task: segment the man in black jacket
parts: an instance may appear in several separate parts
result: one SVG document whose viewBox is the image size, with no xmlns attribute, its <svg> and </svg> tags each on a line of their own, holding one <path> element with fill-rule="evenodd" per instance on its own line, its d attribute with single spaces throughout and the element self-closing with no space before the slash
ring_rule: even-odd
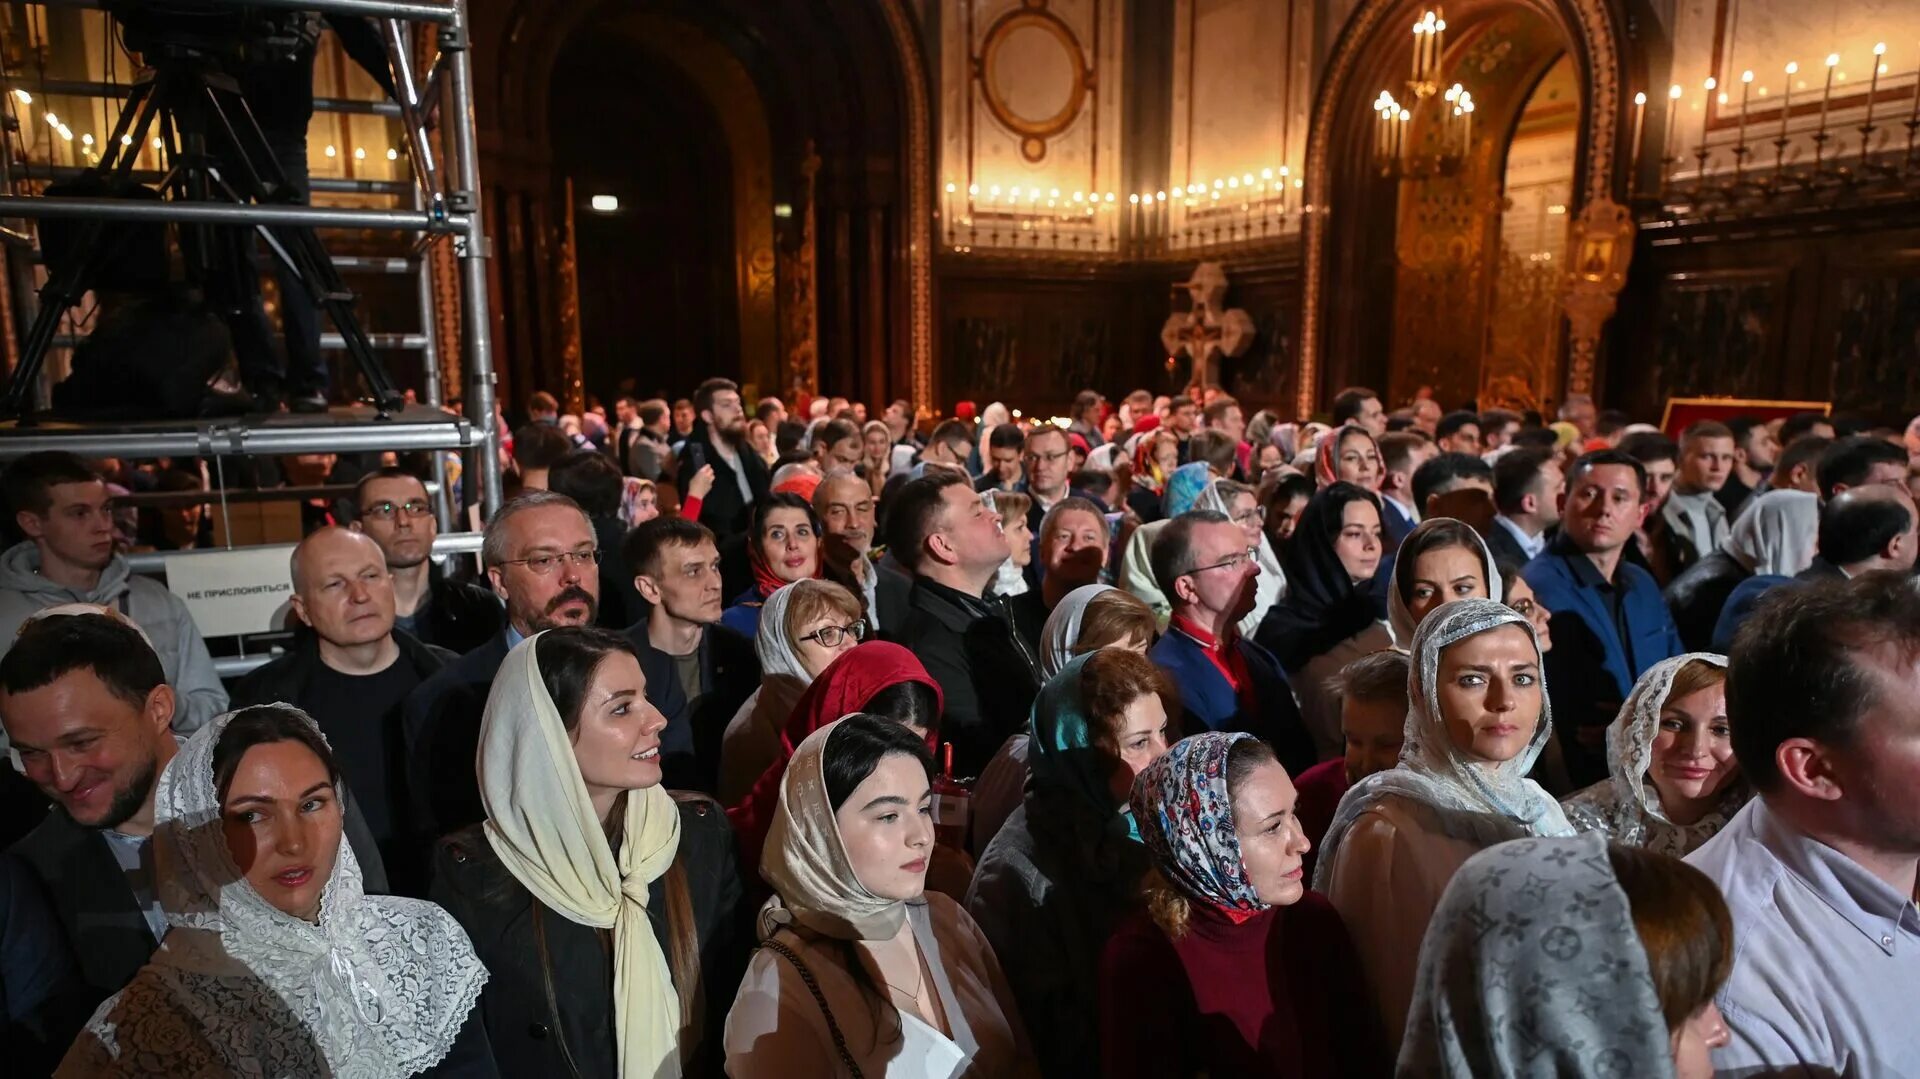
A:
<svg viewBox="0 0 1920 1079">
<path fill-rule="evenodd" d="M 26 625 L 0 664 L 0 717 L 29 777 L 55 806 L 42 823 L 9 851 L 31 864 L 53 904 L 94 1003 L 122 989 L 151 956 L 167 928 L 158 893 L 151 840 L 155 822 L 154 795 L 160 773 L 179 749 L 169 727 L 175 701 L 158 659 L 139 630 L 113 614 L 51 615 Z M 387 891 L 382 859 L 350 795 L 345 802 L 345 832 L 366 875 L 367 892 Z"/>
<path fill-rule="evenodd" d="M 398 467 L 384 467 L 360 478 L 353 497 L 357 516 L 351 527 L 369 536 L 380 548 L 393 579 L 395 626 L 421 641 L 462 655 L 499 633 L 505 617 L 499 600 L 488 590 L 450 576 L 429 557 L 438 529 L 424 482 L 414 475 Z"/>
<path fill-rule="evenodd" d="M 424 897 L 427 839 L 414 824 L 405 786 L 402 705 L 415 688 L 456 658 L 452 652 L 420 642 L 394 626 L 393 584 L 377 544 L 360 533 L 329 526 L 309 535 L 295 549 L 290 560 L 294 611 L 307 624 L 297 635 L 292 650 L 243 678 L 231 691 L 234 707 L 286 701 L 299 707 L 313 719 L 332 746 L 344 776 L 359 797 L 364 815 L 392 873 L 397 894 Z"/>
<path fill-rule="evenodd" d="M 1042 680 L 1038 658 L 1013 628 L 1015 621 L 1003 598 L 983 598 L 1007 552 L 997 515 L 986 509 L 967 476 L 940 469 L 902 486 L 890 518 L 890 551 L 916 577 L 904 618 L 888 635 L 915 652 L 942 689 L 945 701 L 941 737 L 954 745 L 954 765 L 959 775 L 977 776 L 1007 737 L 1024 725 Z"/>
<path fill-rule="evenodd" d="M 767 495 L 771 479 L 766 465 L 746 445 L 745 415 L 737 384 L 721 377 L 702 382 L 692 399 L 699 419 L 680 452 L 678 476 L 690 478 L 704 465 L 714 469 L 714 485 L 702 503 L 699 519 L 721 542 L 748 532 L 753 504 Z"/>
<path fill-rule="evenodd" d="M 505 502 L 485 527 L 482 555 L 493 588 L 506 604 L 506 625 L 502 631 L 477 648 L 445 666 L 409 694 L 402 708 L 407 784 L 416 826 L 422 835 L 435 838 L 483 818 L 475 768 L 479 729 L 492 681 L 509 650 L 526 637 L 550 628 L 593 625 L 597 609 L 599 551 L 591 522 L 574 501 L 551 491 L 533 490 Z"/>
<path fill-rule="evenodd" d="M 722 607 L 720 557 L 712 534 L 701 524 L 678 518 L 655 518 L 630 531 L 623 555 L 633 570 L 635 586 L 651 607 L 646 618 L 626 628 L 646 678 L 648 698 L 668 719 L 661 746 L 664 781 L 670 788 L 715 792 L 718 783 L 720 747 L 726 727 L 760 682 L 760 666 L 753 641 L 719 623 Z"/>
</svg>

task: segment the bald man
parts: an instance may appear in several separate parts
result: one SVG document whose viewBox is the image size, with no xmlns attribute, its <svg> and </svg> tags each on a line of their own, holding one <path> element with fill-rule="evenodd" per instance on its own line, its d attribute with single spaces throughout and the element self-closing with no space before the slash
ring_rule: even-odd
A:
<svg viewBox="0 0 1920 1079">
<path fill-rule="evenodd" d="M 280 701 L 295 704 L 311 715 L 328 739 L 389 867 L 395 893 L 424 897 L 427 836 L 414 826 L 406 790 L 401 718 L 403 701 L 413 689 L 456 657 L 451 652 L 423 643 L 395 627 L 394 581 L 379 544 L 363 533 L 332 526 L 316 530 L 294 549 L 289 566 L 294 593 L 291 606 L 301 623 L 287 652 L 243 678 L 233 689 L 233 707 Z"/>
</svg>

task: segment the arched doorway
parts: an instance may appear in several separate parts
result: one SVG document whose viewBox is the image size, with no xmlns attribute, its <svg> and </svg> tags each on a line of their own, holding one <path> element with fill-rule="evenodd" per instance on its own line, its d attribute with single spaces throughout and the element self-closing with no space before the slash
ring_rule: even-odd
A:
<svg viewBox="0 0 1920 1079">
<path fill-rule="evenodd" d="M 1535 262 L 1533 271 L 1504 265 L 1506 245 L 1522 238 L 1505 200 L 1516 179 L 1524 193 L 1536 180 L 1525 167 L 1510 176 L 1516 144 L 1523 163 L 1542 148 L 1536 133 L 1546 108 L 1563 124 L 1572 105 L 1573 155 L 1553 165 L 1568 195 L 1552 217 L 1571 223 L 1589 206 L 1612 203 L 1622 98 L 1622 57 L 1610 7 L 1598 0 L 1471 0 L 1445 9 L 1448 32 L 1438 83 L 1466 85 L 1477 103 L 1472 139 L 1458 161 L 1424 175 L 1383 176 L 1373 143 L 1378 128 L 1373 103 L 1384 87 L 1403 97 L 1414 48 L 1410 28 L 1433 5 L 1409 0 L 1362 1 L 1335 45 L 1317 96 L 1307 163 L 1308 204 L 1299 411 L 1305 416 L 1341 385 L 1357 383 L 1383 388 L 1398 400 L 1427 385 L 1444 400 L 1482 398 L 1538 403 L 1591 385 L 1592 367 L 1561 364 L 1560 280 Z M 1536 103 L 1536 90 L 1554 87 Z"/>
</svg>

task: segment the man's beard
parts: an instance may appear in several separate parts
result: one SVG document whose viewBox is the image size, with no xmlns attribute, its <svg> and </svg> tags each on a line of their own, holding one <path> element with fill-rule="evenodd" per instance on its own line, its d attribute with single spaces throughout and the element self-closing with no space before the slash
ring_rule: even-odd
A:
<svg viewBox="0 0 1920 1079">
<path fill-rule="evenodd" d="M 143 808 L 153 790 L 158 770 L 158 762 L 156 756 L 150 755 L 139 770 L 124 787 L 115 792 L 113 800 L 100 819 L 86 820 L 75 817 L 75 822 L 86 827 L 102 829 L 113 829 L 129 820 Z"/>
<path fill-rule="evenodd" d="M 532 634 L 577 624 L 561 621 L 554 616 L 560 608 L 576 602 L 584 603 L 588 615 L 578 625 L 593 625 L 597 615 L 597 599 L 578 586 L 572 586 L 555 596 L 542 611 L 528 616 L 526 620 Z"/>
<path fill-rule="evenodd" d="M 714 426 L 714 432 L 731 447 L 737 448 L 745 444 L 747 436 L 747 428 L 743 419 L 734 425 L 726 427 Z"/>
</svg>

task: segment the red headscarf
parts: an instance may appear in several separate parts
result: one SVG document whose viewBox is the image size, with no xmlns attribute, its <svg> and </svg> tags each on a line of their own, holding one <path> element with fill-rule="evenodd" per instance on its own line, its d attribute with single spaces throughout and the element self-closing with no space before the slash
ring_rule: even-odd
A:
<svg viewBox="0 0 1920 1079">
<path fill-rule="evenodd" d="M 760 599 L 763 603 L 782 587 L 791 582 L 779 576 L 765 555 L 761 537 L 757 529 L 748 536 L 748 550 L 750 566 Z M 813 572 L 807 576 L 818 578 L 823 576 L 824 554 L 819 545 L 824 540 L 816 524 L 816 549 Z M 814 520 L 809 510 L 809 521 Z M 799 492 L 779 492 L 795 494 Z"/>
<path fill-rule="evenodd" d="M 939 686 L 911 650 L 890 642 L 868 641 L 842 654 L 819 674 L 800 697 L 785 726 L 777 756 L 742 802 L 725 810 L 736 830 L 747 881 L 757 880 L 760 856 L 775 810 L 784 773 L 797 746 L 814 731 L 862 709 L 884 689 L 905 682 L 918 682 L 933 689 L 937 712 L 944 712 L 944 698 Z"/>
<path fill-rule="evenodd" d="M 1324 488 L 1338 481 L 1338 459 L 1341 445 L 1351 432 L 1366 438 L 1373 447 L 1376 460 L 1380 460 L 1378 445 L 1371 434 L 1364 428 L 1351 423 L 1323 435 L 1316 448 L 1315 461 L 1315 476 L 1317 487 Z M 1376 481 L 1375 490 L 1380 485 Z"/>
</svg>

